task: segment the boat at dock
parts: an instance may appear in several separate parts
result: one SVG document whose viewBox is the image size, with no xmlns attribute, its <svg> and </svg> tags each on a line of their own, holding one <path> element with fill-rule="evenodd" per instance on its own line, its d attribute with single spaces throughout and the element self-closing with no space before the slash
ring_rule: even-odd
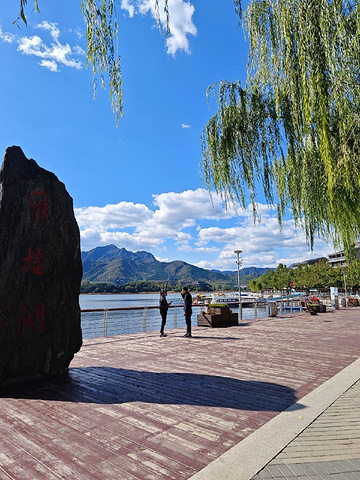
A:
<svg viewBox="0 0 360 480">
<path fill-rule="evenodd" d="M 215 293 L 211 295 L 211 303 L 227 304 L 231 306 L 236 306 L 240 304 L 239 297 L 239 293 L 233 292 L 235 293 Z M 250 295 L 246 293 L 241 294 L 241 303 L 243 307 L 252 306 L 255 302 L 259 302 L 265 300 L 261 297 L 254 295 Z"/>
<path fill-rule="evenodd" d="M 201 294 L 197 294 L 193 299 L 193 305 L 200 306 L 206 306 L 212 303 L 212 299 L 211 295 L 206 295 L 199 293 Z"/>
</svg>

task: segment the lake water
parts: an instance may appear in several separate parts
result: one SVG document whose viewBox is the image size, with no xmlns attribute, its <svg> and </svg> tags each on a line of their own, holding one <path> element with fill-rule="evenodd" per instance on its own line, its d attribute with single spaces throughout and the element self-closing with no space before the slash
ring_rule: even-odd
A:
<svg viewBox="0 0 360 480">
<path fill-rule="evenodd" d="M 159 293 L 150 293 L 148 294 L 108 294 L 86 295 L 80 295 L 80 305 L 81 309 L 110 308 L 120 308 L 152 306 L 159 306 Z M 182 299 L 180 294 L 171 294 L 169 293 L 167 297 L 168 302 L 172 301 L 174 305 L 182 305 Z"/>
<path fill-rule="evenodd" d="M 82 312 L 81 318 L 82 322 L 83 337 L 88 338 L 133 333 L 156 331 L 160 331 L 161 319 L 158 308 L 147 308 L 150 307 L 158 307 L 159 303 L 159 293 L 151 294 L 116 294 L 80 295 L 80 306 L 82 310 L 101 309 L 101 311 L 93 312 Z M 179 308 L 170 308 L 168 312 L 166 329 L 186 327 L 182 309 L 183 301 L 180 294 L 172 294 L 168 293 L 167 300 Z M 254 318 L 255 313 L 253 307 L 247 307 L 243 309 L 243 320 Z M 203 306 L 194 306 L 193 309 L 192 321 L 193 325 L 197 325 L 197 316 L 201 311 L 207 308 Z M 143 307 L 137 310 L 113 311 L 106 311 L 107 309 L 118 308 L 133 308 L 136 307 Z M 257 308 L 257 317 L 263 317 L 267 315 L 266 308 Z M 235 312 L 239 311 L 237 307 L 230 307 Z"/>
</svg>

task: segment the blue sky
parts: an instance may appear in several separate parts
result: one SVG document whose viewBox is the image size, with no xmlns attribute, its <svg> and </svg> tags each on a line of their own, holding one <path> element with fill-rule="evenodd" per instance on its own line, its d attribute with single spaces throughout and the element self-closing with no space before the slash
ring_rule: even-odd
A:
<svg viewBox="0 0 360 480">
<path fill-rule="evenodd" d="M 91 71 L 85 68 L 85 26 L 81 15 L 80 2 L 39 0 L 40 14 L 32 11 L 32 0 L 26 13 L 29 26 L 12 24 L 18 15 L 18 2 L 12 2 L 0 12 L 0 53 L 2 61 L 0 80 L 0 152 L 4 152 L 8 146 L 19 144 L 28 158 L 34 158 L 40 166 L 54 172 L 65 185 L 73 199 L 84 250 L 111 243 L 132 251 L 147 250 L 163 261 L 180 259 L 202 267 L 224 270 L 236 270 L 234 249 L 243 249 L 243 266 L 276 266 L 281 262 L 287 264 L 330 253 L 334 249 L 320 241 L 316 241 L 314 252 L 310 253 L 302 231 L 295 232 L 293 221 L 289 217 L 280 233 L 274 211 L 260 204 L 262 222 L 254 225 L 250 206 L 245 210 L 231 208 L 227 210 L 216 194 L 211 197 L 203 188 L 199 174 L 201 155 L 200 134 L 216 107 L 215 101 L 207 102 L 206 91 L 208 86 L 224 79 L 246 81 L 247 46 L 235 13 L 233 1 L 207 0 L 169 0 L 172 35 L 168 38 L 159 33 L 154 17 L 153 0 L 119 0 L 116 5 L 119 22 L 119 50 L 121 55 L 124 96 L 124 116 L 116 129 L 114 113 L 110 110 L 109 91 L 99 88 L 94 101 Z"/>
</svg>

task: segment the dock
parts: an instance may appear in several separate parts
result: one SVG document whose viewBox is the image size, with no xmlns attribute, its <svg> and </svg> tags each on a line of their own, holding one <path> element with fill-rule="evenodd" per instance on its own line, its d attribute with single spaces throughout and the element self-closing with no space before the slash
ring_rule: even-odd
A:
<svg viewBox="0 0 360 480">
<path fill-rule="evenodd" d="M 253 461 L 251 450 L 235 450 L 290 409 L 298 419 L 306 418 L 307 406 L 305 399 L 358 360 L 360 348 L 360 308 L 348 307 L 313 316 L 305 312 L 253 320 L 234 327 L 217 329 L 193 327 L 193 338 L 183 338 L 184 328 L 169 330 L 167 338 L 160 338 L 158 333 L 143 333 L 85 340 L 82 348 L 72 362 L 68 373 L 60 377 L 1 388 L 0 409 L 0 480 L 183 480 L 193 478 L 248 480 L 260 470 L 259 465 L 252 473 L 244 467 Z M 233 473 L 219 477 L 216 469 L 222 458 L 224 471 Z M 232 466 L 227 470 L 226 453 L 235 452 L 230 459 Z"/>
</svg>

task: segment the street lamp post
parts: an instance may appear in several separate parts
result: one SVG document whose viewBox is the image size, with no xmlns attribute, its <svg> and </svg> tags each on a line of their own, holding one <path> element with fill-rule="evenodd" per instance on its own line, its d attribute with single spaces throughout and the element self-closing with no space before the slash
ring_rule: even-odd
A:
<svg viewBox="0 0 360 480">
<path fill-rule="evenodd" d="M 236 250 L 233 252 L 237 254 L 237 259 L 238 275 L 238 279 L 239 299 L 239 307 L 238 318 L 238 322 L 239 324 L 242 320 L 242 305 L 241 292 L 240 273 L 240 268 L 242 260 L 239 257 L 242 252 L 242 250 Z"/>
</svg>

